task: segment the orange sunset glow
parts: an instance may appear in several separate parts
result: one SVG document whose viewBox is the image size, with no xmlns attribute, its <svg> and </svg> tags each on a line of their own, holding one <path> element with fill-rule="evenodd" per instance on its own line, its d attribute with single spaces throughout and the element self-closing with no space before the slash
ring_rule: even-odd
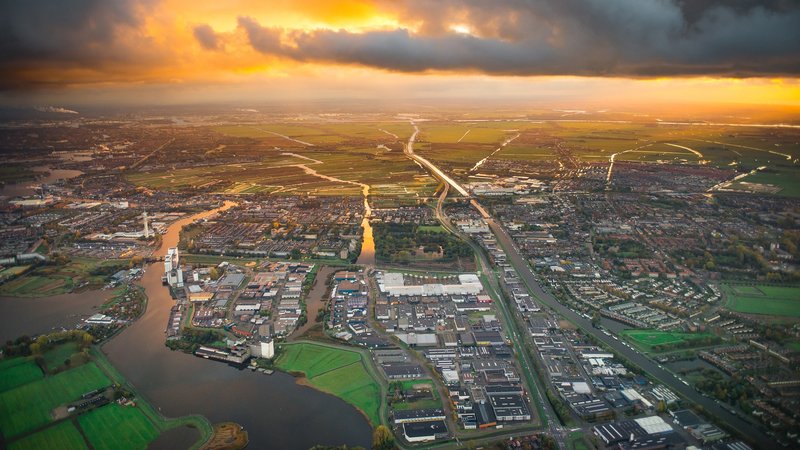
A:
<svg viewBox="0 0 800 450">
<path fill-rule="evenodd" d="M 188 101 L 352 96 L 359 97 L 465 97 L 486 97 L 528 98 L 565 90 L 584 99 L 618 103 L 635 102 L 645 97 L 656 102 L 752 103 L 796 105 L 800 102 L 800 83 L 798 79 L 798 9 L 783 1 L 728 9 L 726 4 L 689 6 L 675 2 L 647 1 L 632 9 L 617 1 L 605 6 L 571 1 L 557 6 L 538 1 L 525 6 L 510 2 L 449 2 L 357 0 L 339 1 L 217 1 L 161 0 L 149 2 L 82 2 L 70 8 L 70 2 L 4 5 L 3 23 L 9 38 L 3 46 L 1 99 L 12 104 L 28 100 L 90 102 L 95 95 L 125 101 L 184 102 Z M 761 33 L 767 29 L 780 32 L 765 40 Z M 42 34 L 32 31 L 37 28 L 51 30 Z"/>
</svg>

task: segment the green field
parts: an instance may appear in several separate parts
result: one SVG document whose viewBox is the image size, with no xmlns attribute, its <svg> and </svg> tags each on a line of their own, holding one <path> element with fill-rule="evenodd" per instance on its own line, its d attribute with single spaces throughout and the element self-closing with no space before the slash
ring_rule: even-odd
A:
<svg viewBox="0 0 800 450">
<path fill-rule="evenodd" d="M 711 341 L 715 339 L 715 335 L 708 333 L 695 333 L 681 332 L 663 331 L 648 329 L 629 329 L 622 331 L 622 335 L 630 340 L 640 348 L 649 352 L 668 350 L 672 347 L 688 347 L 700 345 L 705 345 L 707 341 Z"/>
<path fill-rule="evenodd" d="M 56 369 L 64 364 L 66 360 L 70 358 L 74 353 L 78 352 L 78 344 L 72 340 L 58 345 L 42 354 L 48 371 Z"/>
<path fill-rule="evenodd" d="M 88 437 L 90 443 L 95 450 L 126 450 L 143 449 L 147 448 L 148 444 L 157 438 L 160 432 L 138 407 L 124 406 L 113 403 L 91 411 L 78 417 L 78 422 Z"/>
<path fill-rule="evenodd" d="M 9 445 L 9 450 L 38 450 L 42 449 L 53 450 L 73 450 L 88 449 L 83 437 L 71 421 L 64 421 L 31 435 L 25 437 L 16 441 Z"/>
<path fill-rule="evenodd" d="M 750 314 L 791 317 L 800 317 L 800 287 L 783 287 L 763 285 L 751 286 L 723 285 L 722 288 L 727 298 L 726 307 L 733 311 Z"/>
<path fill-rule="evenodd" d="M 90 363 L 60 373 L 56 375 L 36 380 L 7 391 L 0 393 L 0 430 L 8 438 L 33 430 L 52 421 L 52 410 L 57 407 L 79 398 L 82 394 L 103 387 L 108 386 L 112 383 L 94 363 Z"/>
<path fill-rule="evenodd" d="M 800 197 L 800 177 L 797 170 L 787 169 L 771 170 L 757 172 L 741 179 L 731 185 L 732 189 L 749 191 L 754 190 L 758 191 L 760 187 L 765 187 L 772 190 L 776 190 L 777 195 L 795 198 Z"/>
<path fill-rule="evenodd" d="M 301 372 L 305 375 L 309 384 L 318 389 L 336 396 L 359 409 L 375 425 L 380 423 L 379 411 L 381 400 L 380 388 L 377 382 L 366 369 L 367 362 L 359 352 L 308 343 L 284 345 L 281 353 L 276 362 L 276 366 L 283 370 L 291 372 Z"/>
<path fill-rule="evenodd" d="M 396 402 L 391 405 L 392 409 L 397 410 L 423 409 L 440 408 L 442 407 L 438 391 L 437 391 L 434 383 L 429 379 L 421 379 L 417 380 L 406 380 L 398 382 L 400 385 L 402 390 L 409 390 L 413 389 L 415 385 L 428 385 L 432 396 L 428 398 L 422 398 L 411 402 L 403 401 Z"/>
<path fill-rule="evenodd" d="M 41 297 L 57 295 L 68 293 L 80 285 L 83 285 L 82 289 L 94 289 L 102 287 L 106 283 L 107 277 L 102 275 L 93 275 L 92 271 L 97 268 L 118 265 L 127 267 L 128 260 L 104 260 L 81 257 L 71 257 L 69 262 L 63 265 L 55 266 L 41 266 L 23 275 L 0 286 L 0 295 L 18 297 Z"/>
<path fill-rule="evenodd" d="M 43 378 L 44 375 L 38 365 L 32 360 L 28 358 L 15 358 L 1 361 L 0 362 L 0 393 L 10 390 L 23 385 Z"/>
</svg>

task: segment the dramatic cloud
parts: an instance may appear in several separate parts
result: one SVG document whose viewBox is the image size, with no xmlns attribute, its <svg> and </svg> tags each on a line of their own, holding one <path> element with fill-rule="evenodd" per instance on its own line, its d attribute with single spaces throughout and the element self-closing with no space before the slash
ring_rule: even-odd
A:
<svg viewBox="0 0 800 450">
<path fill-rule="evenodd" d="M 323 29 L 307 31 L 261 27 L 255 19 L 243 17 L 239 21 L 253 47 L 260 52 L 305 61 L 360 65 L 402 72 L 445 71 L 474 71 L 492 74 L 532 75 L 650 76 L 695 75 L 699 74 L 739 76 L 795 75 L 800 71 L 800 3 L 775 1 L 762 4 L 745 0 L 682 2 L 663 0 L 561 0 L 557 2 L 495 1 L 437 1 L 409 0 L 404 2 L 385 2 L 385 9 L 398 15 L 408 28 L 359 32 Z M 453 30 L 470 30 L 469 34 Z"/>
<path fill-rule="evenodd" d="M 373 69 L 404 74 L 429 73 L 532 76 L 543 75 L 569 75 L 599 77 L 660 77 L 706 75 L 713 77 L 797 78 L 800 73 L 800 2 L 794 0 L 332 0 L 275 1 L 241 0 L 230 3 L 201 0 L 1 0 L 0 5 L 0 94 L 81 85 L 202 84 L 235 83 L 245 78 L 291 77 L 312 72 L 327 80 L 348 65 L 352 70 Z"/>
<path fill-rule="evenodd" d="M 214 31 L 213 28 L 206 24 L 204 24 L 193 27 L 193 35 L 202 47 L 208 50 L 220 50 L 222 47 L 221 43 L 217 35 Z"/>
<path fill-rule="evenodd" d="M 3 75 L 0 79 L 0 87 L 8 87 L 46 82 L 43 78 L 58 79 L 58 72 L 75 68 L 97 70 L 113 65 L 150 62 L 153 56 L 148 50 L 149 38 L 142 33 L 143 14 L 150 5 L 149 1 L 139 2 L 132 0 L 43 0 L 34 2 L 18 1 L 0 1 L 0 70 Z M 51 76 L 38 79 L 32 74 L 44 70 L 52 70 Z"/>
</svg>

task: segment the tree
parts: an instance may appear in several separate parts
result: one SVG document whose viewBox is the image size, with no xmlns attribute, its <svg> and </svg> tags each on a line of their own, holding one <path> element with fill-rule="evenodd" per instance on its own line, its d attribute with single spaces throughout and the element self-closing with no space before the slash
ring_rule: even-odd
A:
<svg viewBox="0 0 800 450">
<path fill-rule="evenodd" d="M 373 431 L 372 450 L 390 450 L 395 448 L 394 441 L 394 437 L 391 432 L 385 425 L 380 425 Z"/>
<path fill-rule="evenodd" d="M 216 267 L 212 267 L 209 272 L 209 275 L 212 280 L 214 280 L 218 279 L 220 275 Z"/>
<path fill-rule="evenodd" d="M 83 347 L 87 347 L 92 344 L 93 340 L 94 340 L 93 336 L 89 333 L 84 333 L 81 340 L 81 344 Z"/>
</svg>

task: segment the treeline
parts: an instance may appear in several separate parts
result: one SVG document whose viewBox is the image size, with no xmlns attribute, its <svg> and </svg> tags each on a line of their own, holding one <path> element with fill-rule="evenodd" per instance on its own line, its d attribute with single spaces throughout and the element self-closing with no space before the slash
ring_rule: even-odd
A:
<svg viewBox="0 0 800 450">
<path fill-rule="evenodd" d="M 208 346 L 215 342 L 225 339 L 225 334 L 217 330 L 207 330 L 195 329 L 184 327 L 181 333 L 181 339 L 169 340 L 166 341 L 166 346 L 173 350 L 180 350 L 188 353 L 192 353 L 197 350 L 200 346 Z"/>
<path fill-rule="evenodd" d="M 594 237 L 593 242 L 594 251 L 603 256 L 615 256 L 623 258 L 648 258 L 652 256 L 652 252 L 643 244 L 635 240 L 608 238 L 598 237 Z"/>
<path fill-rule="evenodd" d="M 447 233 L 421 230 L 418 225 L 412 224 L 379 223 L 372 226 L 376 245 L 376 256 L 381 260 L 390 262 L 405 263 L 409 262 L 420 246 L 427 252 L 438 252 L 441 248 L 443 255 L 439 260 L 452 261 L 459 257 L 467 257 L 472 256 L 472 250 L 468 244 Z"/>
</svg>

